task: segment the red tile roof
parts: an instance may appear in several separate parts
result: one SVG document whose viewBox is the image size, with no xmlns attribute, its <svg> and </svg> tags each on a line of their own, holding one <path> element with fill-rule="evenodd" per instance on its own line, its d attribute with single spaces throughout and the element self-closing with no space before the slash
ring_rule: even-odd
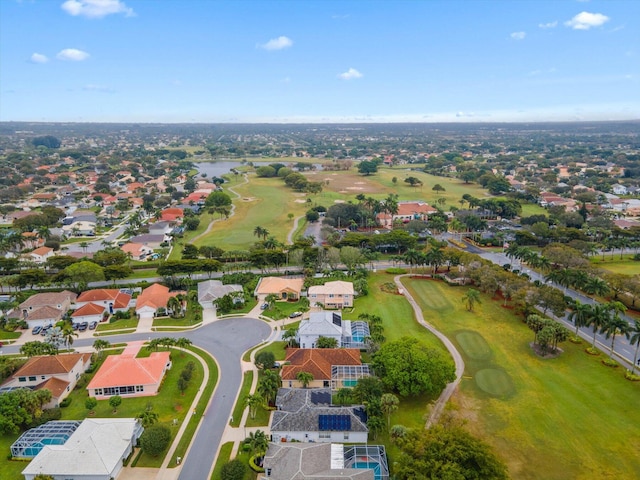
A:
<svg viewBox="0 0 640 480">
<path fill-rule="evenodd" d="M 169 292 L 169 288 L 160 284 L 156 283 L 144 289 L 137 299 L 136 310 L 138 310 L 145 306 L 150 306 L 156 309 L 162 307 L 166 307 L 169 298 L 185 292 Z"/>
<path fill-rule="evenodd" d="M 335 365 L 361 365 L 360 354 L 359 349 L 297 349 L 287 349 L 286 360 L 290 364 L 282 366 L 281 377 L 284 380 L 295 380 L 298 373 L 302 371 L 312 373 L 314 380 L 331 380 L 331 367 Z"/>
<path fill-rule="evenodd" d="M 103 364 L 87 387 L 87 389 L 102 388 L 126 385 L 146 385 L 159 383 L 162 379 L 163 374 L 165 367 L 170 361 L 170 356 L 169 352 L 155 352 L 146 358 L 137 358 L 127 355 L 112 355 L 107 357 Z"/>
<path fill-rule="evenodd" d="M 114 302 L 114 308 L 118 309 L 125 308 L 128 306 L 131 299 L 131 295 L 124 293 L 117 289 L 96 289 L 83 292 L 76 300 L 76 303 L 91 302 L 110 301 Z"/>
<path fill-rule="evenodd" d="M 40 384 L 35 387 L 36 390 L 45 389 L 49 390 L 52 394 L 52 398 L 57 398 L 61 396 L 69 385 L 69 382 L 56 377 L 52 377 Z"/>
<path fill-rule="evenodd" d="M 74 353 L 51 356 L 41 356 L 31 357 L 18 371 L 13 374 L 14 379 L 21 376 L 46 375 L 62 374 L 70 372 L 77 363 L 81 360 L 85 363 L 91 358 L 91 353 Z"/>
<path fill-rule="evenodd" d="M 76 310 L 74 312 L 71 316 L 75 318 L 76 317 L 99 315 L 105 311 L 105 307 L 98 305 L 94 303 L 89 303 L 84 305 Z"/>
</svg>

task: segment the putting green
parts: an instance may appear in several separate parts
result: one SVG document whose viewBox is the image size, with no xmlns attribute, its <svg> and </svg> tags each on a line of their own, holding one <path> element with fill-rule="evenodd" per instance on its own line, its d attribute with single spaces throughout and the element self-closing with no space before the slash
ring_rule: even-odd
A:
<svg viewBox="0 0 640 480">
<path fill-rule="evenodd" d="M 456 339 L 467 357 L 472 360 L 482 361 L 486 361 L 490 359 L 492 354 L 490 347 L 483 337 L 478 332 L 472 331 L 462 331 L 456 334 Z"/>
<path fill-rule="evenodd" d="M 497 368 L 489 368 L 478 371 L 475 376 L 475 382 L 481 390 L 494 397 L 504 397 L 510 395 L 515 392 L 515 388 L 512 379 L 505 371 Z"/>
</svg>

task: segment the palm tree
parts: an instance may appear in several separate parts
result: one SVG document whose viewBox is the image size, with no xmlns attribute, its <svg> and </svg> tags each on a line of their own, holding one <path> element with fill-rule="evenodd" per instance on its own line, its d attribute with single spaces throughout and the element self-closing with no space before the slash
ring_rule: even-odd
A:
<svg viewBox="0 0 640 480">
<path fill-rule="evenodd" d="M 351 389 L 349 388 L 343 387 L 345 388 L 341 388 L 336 392 L 335 396 L 336 402 L 340 404 L 340 405 L 344 405 L 351 402 Z"/>
<path fill-rule="evenodd" d="M 622 334 L 627 338 L 629 338 L 630 325 L 626 320 L 620 317 L 620 314 L 626 312 L 626 307 L 620 302 L 614 301 L 605 305 L 611 313 L 607 322 L 604 323 L 601 327 L 601 333 L 604 333 L 607 339 L 611 337 L 610 356 L 612 358 L 615 343 L 615 339 L 618 334 Z"/>
<path fill-rule="evenodd" d="M 308 388 L 308 385 L 312 382 L 314 378 L 312 374 L 309 372 L 301 371 L 297 373 L 296 378 L 302 385 L 304 389 Z"/>
<path fill-rule="evenodd" d="M 399 401 L 398 397 L 390 393 L 386 393 L 382 395 L 380 400 L 383 413 L 387 416 L 387 429 L 391 428 L 390 427 L 390 417 L 392 413 L 398 410 Z"/>
<path fill-rule="evenodd" d="M 136 418 L 140 421 L 141 425 L 146 428 L 154 424 L 159 420 L 159 414 L 148 409 L 139 414 Z"/>
<path fill-rule="evenodd" d="M 51 344 L 55 349 L 57 355 L 59 350 L 60 345 L 65 342 L 65 338 L 62 329 L 59 327 L 54 327 L 49 329 L 45 337 L 45 342 Z"/>
<path fill-rule="evenodd" d="M 277 295 L 275 294 L 269 294 L 265 297 L 265 301 L 268 305 L 268 309 L 272 308 L 276 301 L 279 299 Z"/>
<path fill-rule="evenodd" d="M 256 432 L 250 432 L 249 436 L 246 441 L 250 446 L 252 455 L 256 454 L 261 455 L 265 454 L 269 446 L 269 442 L 265 434 L 262 430 L 256 430 Z"/>
<path fill-rule="evenodd" d="M 596 334 L 597 334 L 599 328 L 607 323 L 609 319 L 610 315 L 609 309 L 604 305 L 600 304 L 596 304 L 592 309 L 588 321 L 588 326 L 591 326 L 593 330 L 592 350 L 595 351 Z"/>
<path fill-rule="evenodd" d="M 179 300 L 174 296 L 173 296 L 168 299 L 167 304 L 167 308 L 172 311 L 171 312 L 171 317 L 175 318 L 177 317 L 179 313 L 181 308 L 181 304 Z"/>
<path fill-rule="evenodd" d="M 265 241 L 268 235 L 269 235 L 269 231 L 267 229 L 260 226 L 256 226 L 253 232 L 254 236 L 261 238 Z"/>
<path fill-rule="evenodd" d="M 102 357 L 102 350 L 109 347 L 111 345 L 109 341 L 101 339 L 96 339 L 93 344 L 93 348 L 97 351 L 98 357 Z"/>
<path fill-rule="evenodd" d="M 575 305 L 570 313 L 569 312 L 568 319 L 574 324 L 576 328 L 575 333 L 575 337 L 578 338 L 578 331 L 580 327 L 587 326 L 589 323 L 589 319 L 592 314 L 593 307 L 589 304 L 584 304 L 577 300 L 576 299 Z"/>
<path fill-rule="evenodd" d="M 258 407 L 264 404 L 264 400 L 262 396 L 258 393 L 251 395 L 247 395 L 244 400 L 244 405 L 249 408 L 250 419 L 255 419 Z"/>
<path fill-rule="evenodd" d="M 637 364 L 638 358 L 638 351 L 640 347 L 640 321 L 636 320 L 634 322 L 634 326 L 630 328 L 629 335 L 630 333 L 630 344 L 633 346 L 635 343 L 636 347 L 634 354 L 633 364 L 632 369 L 632 374 L 635 374 L 635 369 Z"/>
<path fill-rule="evenodd" d="M 412 273 L 413 267 L 413 265 L 416 265 L 420 261 L 421 253 L 414 249 L 408 249 L 402 257 L 404 261 L 410 265 L 410 273 Z"/>
<path fill-rule="evenodd" d="M 78 337 L 80 335 L 74 331 L 71 325 L 67 324 L 62 328 L 62 333 L 67 349 L 72 345 L 74 341 L 74 337 Z"/>
<path fill-rule="evenodd" d="M 267 404 L 274 402 L 279 388 L 281 385 L 281 380 L 279 375 L 275 371 L 271 370 L 266 370 L 262 372 L 260 380 L 258 384 L 257 391 L 265 400 Z"/>
<path fill-rule="evenodd" d="M 466 307 L 469 312 L 473 312 L 475 303 L 481 304 L 480 293 L 479 291 L 474 289 L 470 288 L 467 292 L 462 298 L 462 300 L 466 305 Z"/>
<path fill-rule="evenodd" d="M 596 276 L 592 276 L 588 278 L 583 287 L 584 292 L 590 295 L 600 296 L 602 297 L 608 294 L 610 290 L 609 286 L 607 282 L 601 278 Z"/>
</svg>

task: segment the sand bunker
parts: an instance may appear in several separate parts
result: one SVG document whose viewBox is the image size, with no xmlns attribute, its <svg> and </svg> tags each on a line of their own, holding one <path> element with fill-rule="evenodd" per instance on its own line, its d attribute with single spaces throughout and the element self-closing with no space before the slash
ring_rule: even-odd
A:
<svg viewBox="0 0 640 480">
<path fill-rule="evenodd" d="M 345 200 L 341 200 L 337 199 L 338 200 L 334 200 L 334 203 L 345 203 Z"/>
<path fill-rule="evenodd" d="M 306 200 L 300 199 L 296 199 L 295 201 L 294 199 L 294 203 L 307 203 Z"/>
</svg>

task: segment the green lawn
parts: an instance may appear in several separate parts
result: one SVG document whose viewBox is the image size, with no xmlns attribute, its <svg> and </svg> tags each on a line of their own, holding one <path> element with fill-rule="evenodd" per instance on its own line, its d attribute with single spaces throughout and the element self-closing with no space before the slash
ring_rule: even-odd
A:
<svg viewBox="0 0 640 480">
<path fill-rule="evenodd" d="M 235 405 L 232 414 L 233 421 L 229 423 L 234 428 L 239 426 L 243 413 L 245 409 L 244 403 L 244 399 L 250 394 L 250 390 L 253 379 L 253 371 L 246 371 L 243 375 L 243 380 L 236 404 Z"/>
<path fill-rule="evenodd" d="M 253 234 L 255 227 L 260 226 L 267 229 L 277 240 L 284 243 L 288 233 L 293 225 L 293 220 L 289 220 L 288 213 L 292 213 L 296 216 L 304 214 L 308 208 L 305 203 L 295 202 L 296 199 L 306 199 L 306 194 L 297 194 L 285 186 L 282 179 L 276 178 L 258 178 L 251 174 L 249 183 L 234 186 L 234 190 L 239 194 L 241 198 L 233 198 L 236 213 L 228 219 L 216 223 L 209 234 L 194 241 L 196 246 L 209 245 L 214 245 L 225 250 L 233 250 L 246 249 L 258 240 Z"/>
<path fill-rule="evenodd" d="M 576 345 L 569 342 L 561 344 L 564 353 L 556 359 L 540 359 L 528 347 L 533 338 L 532 332 L 508 309 L 501 307 L 502 302 L 484 296 L 473 314 L 465 310 L 461 299 L 467 289 L 452 287 L 437 281 L 411 279 L 404 282 L 423 307 L 426 319 L 448 336 L 465 356 L 466 367 L 465 376 L 453 401 L 452 408 L 456 415 L 468 421 L 468 428 L 491 444 L 509 467 L 512 478 L 549 480 L 598 478 L 635 479 L 640 468 L 640 457 L 634 453 L 640 448 L 640 411 L 629 406 L 640 398 L 640 385 L 624 380 L 622 369 L 609 369 L 600 363 L 600 358 L 587 355 L 584 350 L 586 344 Z M 500 392 L 511 381 L 512 392 Z M 393 422 L 400 423 L 394 416 Z M 400 410 L 405 410 L 404 402 Z"/>
<path fill-rule="evenodd" d="M 633 260 L 634 254 L 624 254 L 622 260 L 619 253 L 606 252 L 603 260 L 603 255 L 595 255 L 590 258 L 590 262 L 592 266 L 606 270 L 609 272 L 630 275 L 636 275 L 640 274 L 640 261 Z"/>
<path fill-rule="evenodd" d="M 99 323 L 96 330 L 99 332 L 109 331 L 116 330 L 137 328 L 138 320 L 134 315 L 132 318 L 126 319 L 122 319 L 116 320 L 112 322 L 104 322 Z"/>
<path fill-rule="evenodd" d="M 230 456 L 235 442 L 227 442 L 221 446 L 214 469 L 213 470 L 211 478 L 213 480 L 221 480 L 221 475 L 220 477 L 222 467 L 230 460 Z"/>
<path fill-rule="evenodd" d="M 200 362 L 188 353 L 173 351 L 172 356 L 173 365 L 166 375 L 161 388 L 159 395 L 152 397 L 124 398 L 116 413 L 114 413 L 106 400 L 100 400 L 95 410 L 95 418 L 130 417 L 135 417 L 150 405 L 159 416 L 159 422 L 169 425 L 174 436 L 189 412 L 188 420 L 191 420 L 189 408 L 202 382 L 204 372 Z M 75 389 L 68 398 L 72 399 L 71 404 L 66 408 L 62 409 L 62 420 L 86 418 L 88 412 L 83 404 L 88 396 L 86 389 Z M 196 366 L 189 386 L 182 396 L 177 386 L 177 381 L 184 366 L 189 360 L 194 361 Z M 137 463 L 137 467 L 150 467 L 159 468 L 165 456 L 151 457 L 143 453 Z M 174 419 L 178 420 L 176 426 L 172 425 Z M 104 352 L 108 354 L 113 352 Z"/>
<path fill-rule="evenodd" d="M 0 329 L 0 340 L 14 340 L 20 337 L 22 333 L 23 332 L 19 330 L 12 332 L 10 332 Z"/>
</svg>

